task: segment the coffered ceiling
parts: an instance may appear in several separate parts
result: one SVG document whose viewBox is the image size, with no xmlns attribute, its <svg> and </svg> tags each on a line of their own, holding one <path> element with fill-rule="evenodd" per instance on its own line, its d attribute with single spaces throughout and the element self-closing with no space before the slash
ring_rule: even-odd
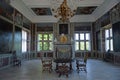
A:
<svg viewBox="0 0 120 80">
<path fill-rule="evenodd" d="M 53 23 L 58 21 L 58 19 L 54 17 L 54 16 L 51 10 L 51 7 L 52 3 L 51 5 L 50 0 L 11 0 L 11 3 L 10 4 L 19 11 L 30 20 L 35 23 L 44 23 L 42 22 L 46 23 L 45 22 L 49 23 L 51 22 Z M 120 2 L 120 0 L 74 0 L 72 1 L 76 1 L 78 2 L 77 9 L 75 16 L 73 16 L 70 20 L 70 22 L 93 22 L 97 19 L 103 15 L 119 2 Z"/>
</svg>

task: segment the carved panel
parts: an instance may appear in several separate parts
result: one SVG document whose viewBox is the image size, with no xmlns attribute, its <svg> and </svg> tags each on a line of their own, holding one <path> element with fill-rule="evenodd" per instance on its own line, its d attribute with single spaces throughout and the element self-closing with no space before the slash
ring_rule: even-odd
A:
<svg viewBox="0 0 120 80">
<path fill-rule="evenodd" d="M 71 45 L 56 45 L 56 58 L 59 59 L 68 59 L 72 58 L 72 49 Z"/>
</svg>

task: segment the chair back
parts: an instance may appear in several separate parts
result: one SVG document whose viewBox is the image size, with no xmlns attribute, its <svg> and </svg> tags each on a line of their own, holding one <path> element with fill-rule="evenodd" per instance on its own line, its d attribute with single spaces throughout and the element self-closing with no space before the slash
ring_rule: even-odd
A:
<svg viewBox="0 0 120 80">
<path fill-rule="evenodd" d="M 84 62 L 87 63 L 88 55 L 88 53 L 85 53 L 84 56 Z"/>
<path fill-rule="evenodd" d="M 41 61 L 42 61 L 42 65 L 43 71 L 48 70 L 50 73 L 52 70 L 52 59 L 46 58 L 42 58 Z"/>
<path fill-rule="evenodd" d="M 56 47 L 56 59 L 71 59 L 72 57 L 72 50 L 71 45 L 60 45 Z"/>
</svg>

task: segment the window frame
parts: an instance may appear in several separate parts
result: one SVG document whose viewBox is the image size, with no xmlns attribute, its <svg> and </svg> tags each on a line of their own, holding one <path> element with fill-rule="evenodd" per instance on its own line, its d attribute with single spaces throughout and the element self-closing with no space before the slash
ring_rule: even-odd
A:
<svg viewBox="0 0 120 80">
<path fill-rule="evenodd" d="M 91 42 L 90 44 L 91 40 L 91 32 L 89 31 L 76 31 L 74 34 L 74 38 L 75 42 L 74 40 L 75 43 L 74 47 L 75 45 L 75 51 L 77 52 L 86 51 L 91 51 Z M 80 43 L 83 42 L 84 42 L 84 50 L 79 49 L 81 48 L 80 45 L 81 47 Z M 81 33 L 84 34 L 84 39 L 82 40 L 80 40 L 80 35 Z M 88 42 L 89 44 L 90 49 L 88 50 L 87 49 L 86 43 Z M 79 46 L 78 50 L 76 50 L 76 43 L 77 41 L 79 45 L 77 46 Z M 89 40 L 87 39 L 86 41 L 86 34 L 89 33 Z M 75 39 L 76 32 L 78 35 L 78 40 Z"/>
<path fill-rule="evenodd" d="M 107 52 L 108 50 L 113 51 L 114 50 L 114 47 L 113 47 L 113 34 L 112 33 L 113 33 L 112 27 L 105 29 L 105 51 Z M 108 30 L 108 34 L 106 38 L 106 32 Z M 112 44 L 111 44 L 111 40 L 112 40 Z M 107 44 L 107 41 L 108 41 L 108 44 Z M 108 45 L 108 47 L 107 46 Z M 112 45 L 112 46 L 111 46 Z"/>
<path fill-rule="evenodd" d="M 54 47 L 54 45 L 52 45 L 52 49 L 50 50 L 50 43 L 52 42 L 53 44 L 53 38 L 54 36 L 52 36 L 52 40 L 49 39 L 49 34 L 52 34 L 53 35 L 53 32 L 48 31 L 46 32 L 38 32 L 37 35 L 37 51 L 51 51 L 55 50 L 53 49 Z M 45 41 L 48 45 L 49 43 L 48 48 L 48 50 L 46 50 L 44 49 L 44 45 Z M 43 44 L 42 49 L 38 49 L 39 43 L 40 42 L 42 42 L 42 46 Z M 42 34 L 42 40 L 39 40 L 38 37 L 39 34 Z M 44 34 L 47 34 L 48 38 L 47 40 L 44 40 Z"/>
<path fill-rule="evenodd" d="M 30 50 L 30 44 L 29 35 L 29 31 L 22 29 L 22 54 L 23 53 L 28 52 L 26 51 Z M 26 43 L 24 48 L 23 47 L 23 43 L 25 42 Z M 26 38 L 23 38 L 23 35 L 26 35 Z M 26 34 L 23 34 L 23 30 L 25 33 Z M 23 48 L 24 49 L 26 49 L 24 52 Z"/>
</svg>

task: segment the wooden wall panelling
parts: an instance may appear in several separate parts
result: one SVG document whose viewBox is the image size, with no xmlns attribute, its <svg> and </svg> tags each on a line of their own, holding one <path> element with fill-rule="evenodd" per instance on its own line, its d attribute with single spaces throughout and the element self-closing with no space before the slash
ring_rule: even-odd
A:
<svg viewBox="0 0 120 80">
<path fill-rule="evenodd" d="M 7 0 L 8 1 L 4 0 L 1 0 L 0 3 L 0 15 L 1 15 L 10 20 L 13 21 L 13 11 L 14 9 L 9 5 L 9 1 Z"/>
<path fill-rule="evenodd" d="M 0 19 L 0 51 L 3 51 L 1 52 L 5 51 L 8 52 L 6 51 L 11 51 L 12 49 L 12 39 L 13 35 L 12 37 L 13 29 L 13 25 L 10 23 L 4 20 Z"/>
<path fill-rule="evenodd" d="M 16 26 L 15 26 L 14 39 L 14 49 L 18 55 L 21 53 L 22 49 L 22 29 L 20 27 Z"/>
<path fill-rule="evenodd" d="M 120 22 L 118 22 L 112 25 L 113 33 L 113 43 L 114 51 L 116 52 L 120 52 Z"/>
</svg>

